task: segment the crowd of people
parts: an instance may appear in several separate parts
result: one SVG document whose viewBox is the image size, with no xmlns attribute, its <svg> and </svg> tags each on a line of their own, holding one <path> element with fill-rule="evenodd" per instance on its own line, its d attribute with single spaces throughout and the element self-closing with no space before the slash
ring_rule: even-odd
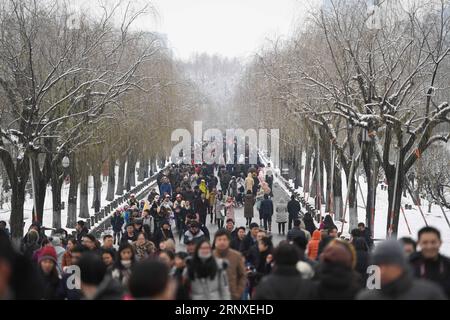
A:
<svg viewBox="0 0 450 320">
<path fill-rule="evenodd" d="M 38 223 L 32 224 L 18 248 L 14 246 L 6 229 L 6 224 L 0 223 L 0 299 L 90 300 L 117 299 L 236 300 L 305 299 L 445 299 L 450 297 L 450 259 L 440 254 L 441 233 L 433 227 L 424 227 L 419 231 L 417 243 L 411 238 L 384 241 L 375 245 L 369 229 L 361 222 L 348 239 L 339 233 L 331 215 L 327 215 L 318 222 L 307 212 L 303 214 L 301 206 L 293 194 L 289 202 L 273 197 L 274 174 L 270 166 L 222 165 L 173 165 L 159 173 L 157 179 L 158 187 L 151 190 L 147 198 L 140 201 L 132 194 L 126 205 L 115 211 L 111 219 L 111 232 L 106 232 L 99 240 L 90 232 L 83 221 L 78 221 L 75 235 L 71 236 L 64 230 L 58 230 L 48 237 Z M 278 235 L 284 239 L 275 245 L 272 228 L 274 214 L 278 229 Z M 237 223 L 237 207 L 242 207 L 245 226 Z M 377 266 L 379 279 L 371 279 L 370 266 Z M 73 284 L 78 269 L 81 286 Z M 211 226 L 217 226 L 217 231 L 210 234 Z"/>
</svg>

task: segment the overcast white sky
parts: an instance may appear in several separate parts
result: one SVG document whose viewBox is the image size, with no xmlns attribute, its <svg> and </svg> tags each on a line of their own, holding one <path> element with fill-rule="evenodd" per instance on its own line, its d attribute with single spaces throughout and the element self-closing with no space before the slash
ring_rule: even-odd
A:
<svg viewBox="0 0 450 320">
<path fill-rule="evenodd" d="M 305 12 L 307 0 L 152 0 L 159 14 L 158 23 L 151 26 L 161 32 L 166 33 L 176 55 L 181 58 L 188 58 L 193 52 L 206 52 L 211 54 L 218 53 L 224 56 L 233 57 L 244 57 L 255 52 L 261 45 L 267 36 L 271 38 L 277 35 L 287 35 L 294 24 L 295 20 Z"/>
<path fill-rule="evenodd" d="M 255 53 L 264 43 L 267 38 L 273 39 L 277 36 L 287 36 L 295 25 L 314 4 L 320 3 L 324 0 L 132 0 L 133 7 L 137 7 L 148 1 L 155 7 L 158 14 L 157 17 L 147 16 L 137 21 L 135 26 L 141 29 L 160 32 L 166 34 L 170 45 L 177 57 L 186 59 L 196 52 L 205 52 L 211 54 L 219 54 L 223 56 L 244 58 Z M 71 6 L 83 11 L 88 10 L 92 13 L 96 12 L 97 1 L 113 5 L 117 0 L 70 0 Z M 123 5 L 127 4 L 129 0 L 123 0 Z"/>
</svg>

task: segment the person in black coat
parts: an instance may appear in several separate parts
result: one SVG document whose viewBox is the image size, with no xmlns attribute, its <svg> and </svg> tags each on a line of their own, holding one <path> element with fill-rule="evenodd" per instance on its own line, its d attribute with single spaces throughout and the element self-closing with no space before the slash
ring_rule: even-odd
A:
<svg viewBox="0 0 450 320">
<path fill-rule="evenodd" d="M 195 211 L 199 214 L 201 224 L 206 224 L 206 220 L 208 211 L 209 203 L 207 199 L 205 198 L 205 194 L 202 193 L 198 199 L 196 201 L 195 199 L 194 207 Z"/>
<path fill-rule="evenodd" d="M 305 225 L 305 229 L 312 235 L 317 228 L 311 215 L 309 212 L 307 212 L 304 214 L 303 221 Z"/>
<path fill-rule="evenodd" d="M 250 249 L 252 247 L 257 243 L 257 235 L 259 231 L 259 227 L 257 223 L 254 223 L 250 224 L 250 230 L 243 240 L 242 242 L 241 249 L 241 253 L 245 256 L 247 256 Z"/>
<path fill-rule="evenodd" d="M 388 240 L 377 245 L 372 254 L 370 263 L 379 267 L 379 283 L 380 287 L 369 288 L 360 292 L 357 297 L 358 300 L 445 300 L 445 295 L 442 289 L 439 285 L 424 279 L 414 279 L 405 257 L 400 243 L 394 240 Z M 372 283 L 367 284 L 376 285 L 376 281 Z"/>
<path fill-rule="evenodd" d="M 355 262 L 352 252 L 351 245 L 346 242 L 335 239 L 327 246 L 320 257 L 320 261 L 315 278 L 316 279 L 314 293 L 314 299 L 323 300 L 353 300 L 359 291 L 363 288 L 359 275 L 353 270 Z"/>
<path fill-rule="evenodd" d="M 301 209 L 300 203 L 295 199 L 295 194 L 291 195 L 291 199 L 288 203 L 287 206 L 287 210 L 289 215 L 288 230 L 291 230 L 293 222 L 299 218 L 299 214 Z"/>
<path fill-rule="evenodd" d="M 137 239 L 137 234 L 133 225 L 132 224 L 129 224 L 126 226 L 126 230 L 121 237 L 121 241 L 120 242 L 121 244 L 126 243 L 130 243 L 130 244 L 136 241 Z"/>
<path fill-rule="evenodd" d="M 371 249 L 373 248 L 373 241 L 371 233 L 369 229 L 367 228 L 366 228 L 365 224 L 361 222 L 361 223 L 358 224 L 358 228 L 360 233 L 360 236 L 364 238 L 370 250 Z"/>
<path fill-rule="evenodd" d="M 120 243 L 120 239 L 122 227 L 124 223 L 124 220 L 122 216 L 120 210 L 117 209 L 114 213 L 113 217 L 111 219 L 111 224 L 113 231 L 113 240 L 114 244 L 118 244 Z"/>
<path fill-rule="evenodd" d="M 59 295 L 61 285 L 59 275 L 57 269 L 57 256 L 54 247 L 50 246 L 45 246 L 41 251 L 38 260 L 38 265 L 41 278 L 44 285 L 43 294 L 43 300 L 60 300 L 64 298 Z"/>
<path fill-rule="evenodd" d="M 240 227 L 238 228 L 237 229 L 237 236 L 233 238 L 232 239 L 230 246 L 233 249 L 237 251 L 241 252 L 242 246 L 242 244 L 245 238 L 245 231 L 246 231 L 245 227 Z"/>
<path fill-rule="evenodd" d="M 275 251 L 273 255 L 274 263 L 274 267 L 272 273 L 262 278 L 255 290 L 253 297 L 254 300 L 309 300 L 313 295 L 313 284 L 308 280 L 304 280 L 296 267 L 297 263 L 300 258 L 300 254 L 298 250 L 294 245 L 288 244 L 281 244 Z"/>
<path fill-rule="evenodd" d="M 84 297 L 89 300 L 120 300 L 124 293 L 123 287 L 118 280 L 114 279 L 109 275 L 107 273 L 107 267 L 99 256 L 91 253 L 85 253 L 79 261 L 78 265 L 80 269 L 81 279 L 81 290 Z"/>
<path fill-rule="evenodd" d="M 260 209 L 259 208 L 260 215 L 263 219 L 264 223 L 264 229 L 269 231 L 270 232 L 271 232 L 271 228 L 273 212 L 274 210 L 272 201 L 266 193 L 264 196 L 264 200 L 261 202 Z"/>
<path fill-rule="evenodd" d="M 302 236 L 306 238 L 306 235 L 304 231 L 300 229 L 301 223 L 301 221 L 297 219 L 294 222 L 294 227 L 288 231 L 287 236 L 287 241 L 292 241 L 296 238 L 300 236 Z"/>
<path fill-rule="evenodd" d="M 160 247 L 160 243 L 165 241 L 169 239 L 172 239 L 175 243 L 175 239 L 171 230 L 170 224 L 167 220 L 162 223 L 160 228 L 159 229 L 155 234 L 155 245 L 158 250 Z"/>
<path fill-rule="evenodd" d="M 353 244 L 354 247 L 356 252 L 356 262 L 355 271 L 359 273 L 361 277 L 362 283 L 365 284 L 368 276 L 367 269 L 369 265 L 369 249 L 366 242 L 364 238 L 359 237 L 359 238 L 354 239 Z"/>
<path fill-rule="evenodd" d="M 447 296 L 447 298 L 450 298 L 450 259 L 440 254 L 439 251 L 442 244 L 440 231 L 433 227 L 423 227 L 418 233 L 418 244 L 422 251 L 410 254 L 410 261 L 415 277 L 432 281 L 441 287 Z"/>
<path fill-rule="evenodd" d="M 44 284 L 40 276 L 40 272 L 35 264 L 30 259 L 15 251 L 8 235 L 2 230 L 0 230 L 0 300 L 38 300 L 42 299 L 43 288 Z"/>
<path fill-rule="evenodd" d="M 89 232 L 88 228 L 85 226 L 85 222 L 81 220 L 77 222 L 76 229 L 76 239 L 78 244 L 81 245 L 82 245 L 82 240 Z"/>
</svg>

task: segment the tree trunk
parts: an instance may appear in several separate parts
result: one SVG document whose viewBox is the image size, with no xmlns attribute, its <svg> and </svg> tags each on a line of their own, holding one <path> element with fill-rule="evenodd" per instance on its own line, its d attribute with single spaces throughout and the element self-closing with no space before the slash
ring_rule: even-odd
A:
<svg viewBox="0 0 450 320">
<path fill-rule="evenodd" d="M 89 180 L 89 176 L 87 170 L 82 170 L 80 185 L 80 208 L 79 217 L 82 218 L 88 218 L 90 217 L 88 201 Z"/>
<path fill-rule="evenodd" d="M 148 157 L 146 157 L 144 163 L 143 171 L 144 176 L 144 180 L 148 178 L 149 178 L 150 174 L 149 176 L 149 161 Z"/>
<path fill-rule="evenodd" d="M 94 208 L 96 213 L 100 210 L 101 204 L 101 189 L 102 185 L 101 176 L 101 172 L 96 170 L 95 174 L 93 176 L 94 187 L 93 200 L 92 208 Z M 100 168 L 95 168 L 98 169 Z"/>
<path fill-rule="evenodd" d="M 393 239 L 397 239 L 398 232 L 399 216 L 403 192 L 405 175 L 404 170 L 404 156 L 403 152 L 399 152 L 399 159 L 395 166 L 389 165 L 389 172 L 386 172 L 388 183 L 389 204 L 388 211 L 388 217 L 386 229 L 387 233 L 387 237 L 390 235 L 390 226 L 392 230 L 391 236 Z M 397 165 L 399 166 L 398 171 L 398 178 L 397 185 L 395 188 L 395 180 Z M 394 193 L 395 195 L 395 202 L 394 199 Z"/>
<path fill-rule="evenodd" d="M 32 172 L 34 180 L 35 196 L 35 203 L 37 208 L 33 208 L 33 213 L 35 218 L 41 223 L 43 223 L 43 218 L 45 201 L 47 186 L 50 180 L 51 172 L 49 155 L 46 155 L 45 160 L 44 167 L 42 171 L 40 169 L 38 158 L 36 155 L 33 160 L 33 168 Z"/>
<path fill-rule="evenodd" d="M 116 195 L 122 195 L 123 193 L 124 187 L 125 169 L 126 158 L 124 157 L 123 156 L 120 160 L 119 166 L 118 179 L 117 187 L 116 191 Z"/>
<path fill-rule="evenodd" d="M 366 152 L 362 154 L 363 158 L 363 164 L 367 181 L 367 195 L 366 216 L 365 223 L 370 230 L 373 237 L 374 231 L 375 212 L 376 198 L 376 194 L 378 183 L 378 179 L 379 167 L 376 161 L 374 151 L 374 143 L 372 142 L 366 146 Z"/>
<path fill-rule="evenodd" d="M 66 228 L 75 228 L 77 220 L 77 211 L 78 189 L 78 185 L 79 181 L 76 163 L 76 158 L 75 153 L 71 155 L 69 170 L 70 174 L 70 182 L 68 198 L 67 219 Z"/>
<path fill-rule="evenodd" d="M 145 155 L 143 154 L 142 154 L 139 161 L 138 180 L 138 182 L 140 182 L 144 181 L 146 172 L 148 169 L 148 160 L 147 160 Z"/>
<path fill-rule="evenodd" d="M 64 179 L 59 174 L 57 169 L 53 167 L 51 179 L 52 195 L 53 214 L 52 225 L 53 228 L 57 229 L 61 228 L 61 190 Z"/>
<path fill-rule="evenodd" d="M 347 166 L 344 171 L 345 171 L 347 179 L 347 185 L 349 180 L 350 180 L 348 195 L 348 201 L 349 223 L 349 232 L 354 229 L 357 228 L 358 222 L 358 215 L 357 196 L 356 181 L 355 176 L 356 178 L 356 171 L 359 169 L 355 168 L 353 169 L 353 173 L 351 177 L 350 176 L 351 167 Z"/>
<path fill-rule="evenodd" d="M 341 172 L 340 168 L 336 167 L 334 172 L 333 187 L 333 194 L 334 200 L 333 198 L 334 204 L 333 202 L 334 210 L 334 219 L 338 222 L 341 218 L 342 220 L 343 211 L 343 207 L 342 186 L 342 181 Z"/>
<path fill-rule="evenodd" d="M 132 186 L 133 188 L 136 184 L 135 174 L 136 170 L 136 156 L 134 151 L 130 151 L 128 156 L 127 167 L 126 187 L 128 192 Z"/>
<path fill-rule="evenodd" d="M 306 156 L 304 178 L 304 191 L 305 193 L 309 193 L 310 191 L 310 186 L 311 166 L 311 161 L 313 149 L 311 145 L 308 143 L 306 151 Z"/>
<path fill-rule="evenodd" d="M 23 238 L 24 228 L 24 213 L 25 191 L 25 185 L 27 184 L 22 182 L 14 183 L 15 186 L 12 186 L 11 207 L 10 225 L 11 227 L 11 235 L 14 240 L 20 240 Z"/>
<path fill-rule="evenodd" d="M 312 175 L 312 179 L 310 187 L 310 197 L 315 198 L 318 192 L 317 191 L 317 183 L 318 179 L 317 174 L 318 174 L 317 169 L 317 160 L 316 162 L 315 157 L 314 155 L 312 162 L 312 168 L 313 172 Z"/>
<path fill-rule="evenodd" d="M 297 173 L 298 181 L 297 180 L 299 188 L 300 187 L 303 187 L 302 178 L 302 168 L 303 160 L 302 162 L 303 154 L 303 145 L 301 145 L 297 160 L 297 169 L 298 171 Z"/>
<path fill-rule="evenodd" d="M 16 242 L 20 242 L 23 236 L 24 230 L 24 213 L 25 191 L 26 185 L 30 175 L 29 158 L 26 156 L 19 160 L 18 158 L 15 165 L 10 154 L 5 148 L 0 148 L 0 158 L 3 163 L 9 182 L 11 189 L 11 207 L 10 222 L 12 239 Z"/>
<path fill-rule="evenodd" d="M 115 162 L 114 156 L 110 156 L 109 161 L 108 181 L 108 186 L 106 200 L 108 201 L 112 201 L 114 200 L 115 182 Z"/>
<path fill-rule="evenodd" d="M 93 195 L 92 204 L 91 208 L 94 208 L 96 213 L 100 210 L 101 202 L 101 192 L 102 184 L 101 175 L 102 167 L 102 163 L 99 161 L 100 157 L 95 157 L 91 164 L 91 168 L 93 180 Z"/>
</svg>

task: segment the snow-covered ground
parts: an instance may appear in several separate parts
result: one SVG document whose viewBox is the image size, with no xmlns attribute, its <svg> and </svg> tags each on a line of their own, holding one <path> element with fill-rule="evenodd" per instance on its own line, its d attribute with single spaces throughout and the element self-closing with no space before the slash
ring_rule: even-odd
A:
<svg viewBox="0 0 450 320">
<path fill-rule="evenodd" d="M 400 216 L 398 232 L 398 237 L 408 236 L 416 240 L 418 231 L 426 225 L 417 206 L 415 206 L 409 194 L 406 198 L 402 196 L 402 205 L 404 208 L 406 203 L 414 206 L 412 210 L 404 210 L 405 215 L 400 211 Z M 439 205 L 433 205 L 430 213 L 428 213 L 428 201 L 422 199 L 422 205 L 421 207 L 428 225 L 436 228 L 440 230 L 443 243 L 440 251 L 445 255 L 450 256 L 450 227 L 447 223 Z M 386 239 L 386 227 L 388 212 L 388 194 L 387 190 L 382 190 L 379 186 L 377 190 L 374 231 L 374 239 Z M 367 184 L 364 180 L 364 176 L 359 178 L 363 196 L 358 190 L 358 221 L 364 222 L 366 213 L 364 205 L 367 191 Z M 347 190 L 345 175 L 343 175 L 342 193 L 345 201 L 345 197 Z M 344 234 L 348 234 L 349 225 L 346 223 L 344 227 Z M 314 199 L 309 197 L 306 193 L 306 199 L 312 204 L 314 204 Z M 304 195 L 303 188 L 299 187 L 296 191 L 300 194 Z M 406 221 L 407 219 L 412 234 L 409 233 Z M 283 188 L 283 184 L 276 176 L 276 180 Z M 446 210 L 446 215 L 450 220 L 450 211 Z M 341 229 L 341 222 L 335 222 L 339 229 Z M 349 213 L 347 208 L 346 221 L 349 221 Z M 291 179 L 289 182 L 293 188 L 294 184 Z M 325 205 L 323 205 L 322 212 L 325 213 Z M 268 161 L 263 156 L 263 162 Z M 290 193 L 287 188 L 284 188 L 286 192 Z M 279 169 L 275 170 L 279 176 Z M 326 172 L 324 178 L 326 180 Z"/>
<path fill-rule="evenodd" d="M 52 227 L 53 212 L 51 187 L 48 185 L 46 192 L 43 219 L 43 226 L 50 228 Z M 70 183 L 64 183 L 62 189 L 62 201 L 65 202 L 65 206 L 61 213 L 61 226 L 70 233 L 75 230 L 66 228 L 68 204 L 67 202 Z M 24 219 L 25 223 L 24 232 L 27 231 L 32 222 L 33 198 L 32 200 L 27 193 L 24 208 Z M 0 209 L 0 220 L 6 221 L 9 228 L 11 205 L 9 201 L 3 205 L 3 209 Z M 91 208 L 93 199 L 94 189 L 93 177 L 89 176 L 89 185 L 88 202 L 91 216 L 95 214 L 94 208 Z M 101 191 L 101 206 L 103 207 L 109 204 L 110 202 L 105 200 L 107 193 L 107 184 L 108 186 L 107 178 L 101 177 L 102 184 Z M 116 173 L 116 188 L 117 186 L 117 179 L 119 167 L 117 165 L 115 169 Z M 78 194 L 77 213 L 79 209 L 79 189 Z M 139 184 L 137 180 L 137 172 L 136 175 L 136 183 Z M 48 231 L 46 232 L 49 234 L 52 232 Z"/>
</svg>

